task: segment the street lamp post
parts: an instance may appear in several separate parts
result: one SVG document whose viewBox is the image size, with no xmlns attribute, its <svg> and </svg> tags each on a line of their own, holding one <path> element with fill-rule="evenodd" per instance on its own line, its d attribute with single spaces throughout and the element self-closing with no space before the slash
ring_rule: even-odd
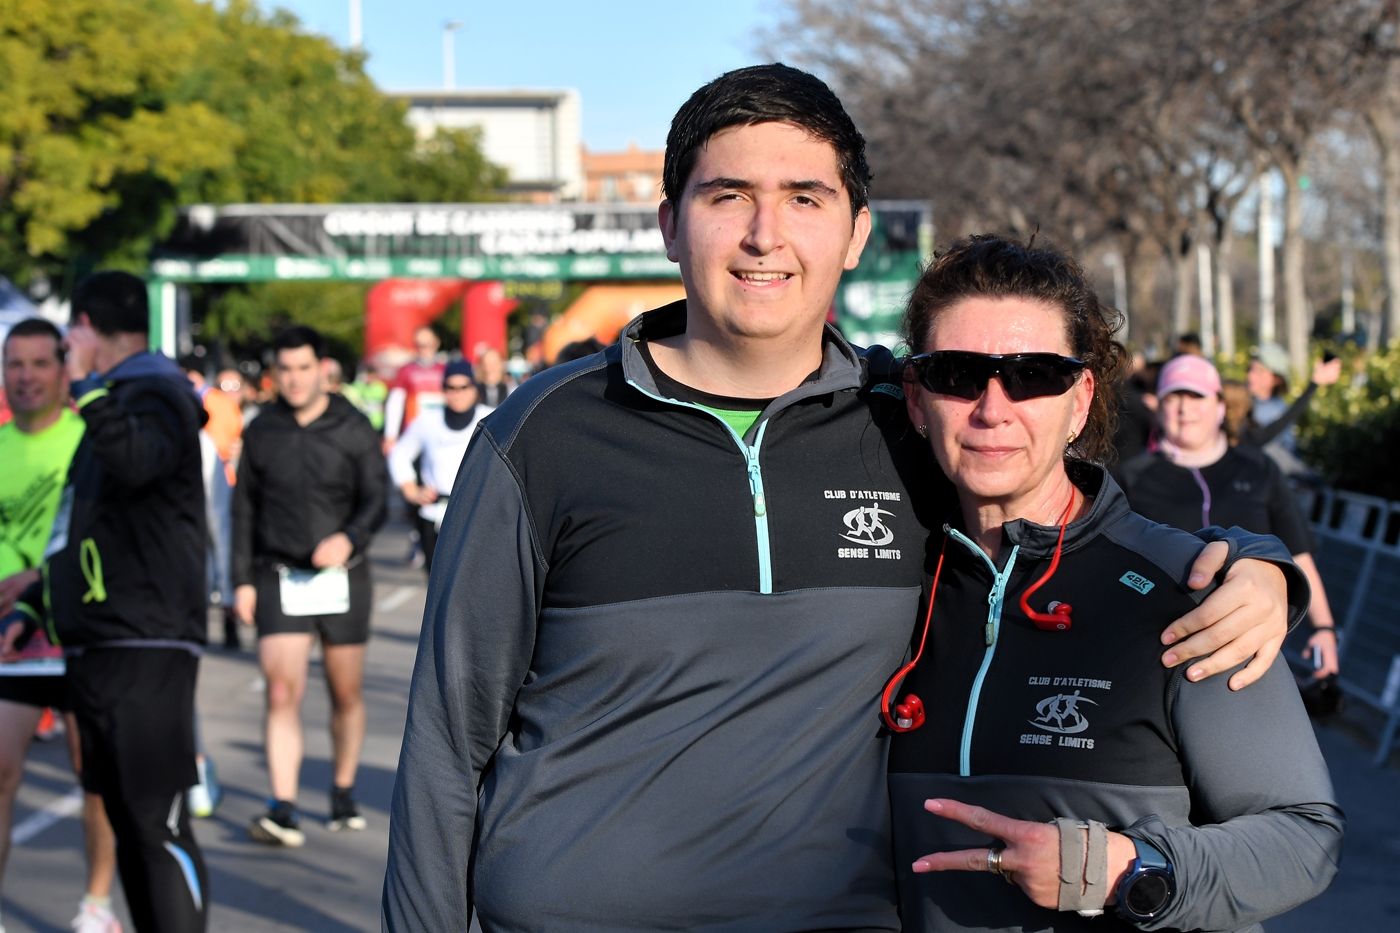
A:
<svg viewBox="0 0 1400 933">
<path fill-rule="evenodd" d="M 443 23 L 443 83 L 444 89 L 450 90 L 455 87 L 455 33 L 465 27 L 465 22 L 458 20 L 450 20 Z"/>
</svg>

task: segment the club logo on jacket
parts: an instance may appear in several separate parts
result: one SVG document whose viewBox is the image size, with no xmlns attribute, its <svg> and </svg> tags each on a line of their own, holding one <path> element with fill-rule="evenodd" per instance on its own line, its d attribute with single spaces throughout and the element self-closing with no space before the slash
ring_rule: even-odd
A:
<svg viewBox="0 0 1400 933">
<path fill-rule="evenodd" d="M 1034 717 L 1026 721 L 1040 732 L 1025 733 L 1020 736 L 1019 744 L 1093 750 L 1094 739 L 1080 735 L 1090 728 L 1091 707 L 1099 706 L 1098 702 L 1083 695 L 1085 689 L 1112 690 L 1112 681 L 1077 677 L 1033 677 L 1029 678 L 1028 685 L 1032 687 L 1073 687 L 1072 692 L 1061 692 L 1046 696 L 1034 703 Z"/>
<path fill-rule="evenodd" d="M 1044 699 L 1036 704 L 1036 717 L 1029 722 L 1034 726 L 1048 733 L 1075 734 L 1085 731 L 1090 725 L 1080 708 L 1081 704 L 1097 705 L 1095 701 L 1082 697 L 1078 689 L 1071 694 L 1058 694 Z"/>
<path fill-rule="evenodd" d="M 901 549 L 888 547 L 896 538 L 887 521 L 896 514 L 880 506 L 882 502 L 902 502 L 902 494 L 898 492 L 851 489 L 826 489 L 824 499 L 854 501 L 863 503 L 844 512 L 841 518 L 842 527 L 836 535 L 853 547 L 837 547 L 837 557 L 844 559 L 874 559 L 897 560 L 901 558 Z"/>
</svg>

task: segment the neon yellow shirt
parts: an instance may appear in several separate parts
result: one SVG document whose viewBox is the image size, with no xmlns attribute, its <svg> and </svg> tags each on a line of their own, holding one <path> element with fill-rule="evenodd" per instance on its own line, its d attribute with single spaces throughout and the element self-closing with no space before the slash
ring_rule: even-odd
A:
<svg viewBox="0 0 1400 933">
<path fill-rule="evenodd" d="M 84 431 L 84 420 L 73 411 L 65 408 L 55 423 L 37 434 L 27 434 L 17 429 L 12 422 L 0 426 L 0 579 L 39 565 L 48 540 L 71 460 Z"/>
</svg>

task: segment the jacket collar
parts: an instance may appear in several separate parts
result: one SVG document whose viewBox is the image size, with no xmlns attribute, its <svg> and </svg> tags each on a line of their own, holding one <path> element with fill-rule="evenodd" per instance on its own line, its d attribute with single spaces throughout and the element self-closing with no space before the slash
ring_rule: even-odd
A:
<svg viewBox="0 0 1400 933">
<path fill-rule="evenodd" d="M 1102 465 L 1081 461 L 1071 461 L 1068 465 L 1069 480 L 1091 501 L 1089 511 L 1065 528 L 1063 551 L 1068 553 L 1089 542 L 1110 524 L 1131 511 L 1126 496 L 1113 478 Z M 1028 558 L 1047 558 L 1053 554 L 1060 532 L 1059 526 L 1038 524 L 1025 519 L 1017 519 L 1002 525 L 1003 553 L 1019 546 L 1021 555 Z M 960 510 L 955 512 L 949 524 L 963 530 Z"/>
<path fill-rule="evenodd" d="M 686 322 L 686 302 L 681 300 L 635 317 L 623 330 L 620 340 L 623 374 L 627 381 L 648 394 L 661 395 L 651 371 L 642 355 L 639 345 L 644 341 L 660 339 L 684 333 Z M 825 324 L 823 335 L 823 359 L 816 378 L 801 385 L 779 397 L 769 408 L 770 412 L 804 398 L 844 390 L 861 388 L 865 374 L 865 361 L 830 324 Z"/>
</svg>

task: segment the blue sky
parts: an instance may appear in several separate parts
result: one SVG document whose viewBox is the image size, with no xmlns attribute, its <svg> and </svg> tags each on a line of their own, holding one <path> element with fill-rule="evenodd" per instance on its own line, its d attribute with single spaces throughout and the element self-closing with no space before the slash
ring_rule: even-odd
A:
<svg viewBox="0 0 1400 933">
<path fill-rule="evenodd" d="M 693 89 L 726 70 L 759 61 L 759 30 L 776 20 L 781 0 L 704 0 L 687 4 L 660 0 L 518 0 L 512 3 L 501 0 L 361 0 L 369 74 L 386 90 L 426 89 L 443 86 L 442 39 L 444 22 L 457 19 L 466 25 L 455 36 L 456 87 L 575 88 L 581 94 L 584 144 L 595 150 L 622 149 L 632 140 L 644 148 L 662 148 L 670 117 Z M 257 0 L 266 9 L 280 7 L 295 13 L 307 29 L 345 46 L 349 40 L 349 0 Z"/>
</svg>

